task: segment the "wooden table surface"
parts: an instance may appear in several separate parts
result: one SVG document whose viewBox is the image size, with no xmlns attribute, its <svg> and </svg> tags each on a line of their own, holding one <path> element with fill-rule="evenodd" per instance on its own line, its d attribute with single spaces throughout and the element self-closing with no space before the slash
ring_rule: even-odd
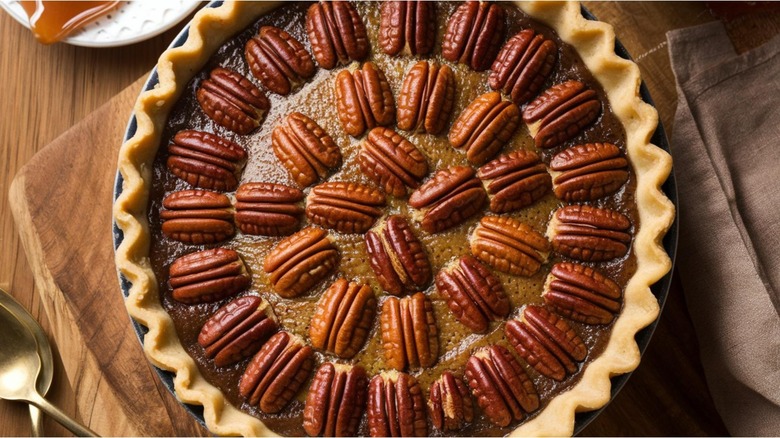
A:
<svg viewBox="0 0 780 438">
<path fill-rule="evenodd" d="M 160 54 L 180 29 L 181 25 L 153 39 L 127 47 L 108 49 L 87 49 L 65 45 L 43 46 L 35 42 L 30 32 L 6 14 L 0 13 L 0 174 L 0 287 L 8 291 L 39 320 L 54 344 L 56 366 L 53 385 L 48 398 L 67 412 L 74 413 L 76 388 L 70 387 L 65 376 L 80 373 L 80 369 L 65 369 L 59 360 L 52 328 L 41 303 L 32 272 L 19 241 L 8 204 L 8 188 L 15 174 L 35 153 L 120 91 L 148 72 Z M 614 401 L 583 433 L 587 435 L 723 435 L 728 434 L 714 408 L 703 377 L 696 340 L 679 283 L 676 278 L 657 330 L 640 366 Z M 676 100 L 674 77 L 670 68 L 665 33 L 669 30 L 698 24 L 718 19 L 705 3 L 615 3 L 589 2 L 585 5 L 599 18 L 614 25 L 618 36 L 639 65 L 667 131 L 671 132 Z M 778 20 L 761 13 L 750 13 L 736 18 L 729 17 L 727 27 L 738 52 L 760 45 L 778 32 Z M 31 433 L 26 405 L 0 400 L 0 436 L 23 436 Z M 48 434 L 65 435 L 66 431 L 47 418 L 45 425 Z M 654 391 L 639 390 L 632 381 L 652 381 Z M 648 400 L 652 401 L 652 412 L 647 412 Z M 636 418 L 630 422 L 616 420 L 620 418 Z"/>
</svg>

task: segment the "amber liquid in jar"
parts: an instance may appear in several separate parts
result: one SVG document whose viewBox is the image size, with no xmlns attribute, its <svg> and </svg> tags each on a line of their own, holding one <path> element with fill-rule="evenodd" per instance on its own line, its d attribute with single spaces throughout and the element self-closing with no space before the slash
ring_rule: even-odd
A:
<svg viewBox="0 0 780 438">
<path fill-rule="evenodd" d="M 25 10 L 30 20 L 30 26 L 36 39 L 43 44 L 50 44 L 60 41 L 72 32 L 109 11 L 118 5 L 120 1 L 54 1 L 36 0 L 34 1 L 21 1 L 20 3 Z"/>
</svg>

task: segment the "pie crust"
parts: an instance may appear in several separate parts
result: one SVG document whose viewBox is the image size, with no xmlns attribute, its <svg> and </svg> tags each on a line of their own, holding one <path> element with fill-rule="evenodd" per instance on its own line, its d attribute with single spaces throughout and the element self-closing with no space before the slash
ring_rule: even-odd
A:
<svg viewBox="0 0 780 438">
<path fill-rule="evenodd" d="M 611 335 L 602 354 L 586 367 L 579 382 L 553 398 L 542 412 L 513 431 L 511 435 L 572 435 L 576 412 L 599 409 L 610 400 L 610 377 L 635 370 L 641 359 L 634 336 L 658 317 L 659 304 L 649 288 L 671 270 L 671 260 L 662 247 L 662 239 L 674 220 L 675 212 L 673 204 L 659 189 L 672 169 L 671 155 L 649 142 L 658 124 L 657 111 L 639 97 L 640 77 L 637 65 L 616 55 L 614 29 L 606 23 L 584 19 L 579 3 L 533 2 L 516 4 L 530 17 L 553 28 L 563 41 L 574 47 L 589 70 L 603 87 L 614 113 L 625 128 L 627 153 L 635 171 L 637 181 L 636 196 L 640 226 L 635 234 L 633 246 L 637 263 L 636 272 L 625 286 L 623 310 L 615 321 Z M 135 134 L 121 146 L 118 159 L 118 170 L 122 178 L 122 189 L 113 206 L 114 221 L 124 234 L 115 254 L 117 269 L 130 286 L 126 307 L 132 318 L 149 329 L 143 341 L 144 351 L 155 366 L 175 373 L 174 383 L 176 395 L 182 402 L 203 406 L 206 425 L 215 435 L 274 435 L 260 420 L 241 411 L 227 402 L 221 391 L 206 381 L 179 341 L 171 318 L 160 304 L 158 285 L 149 260 L 150 234 L 147 215 L 152 165 L 168 115 L 187 83 L 225 41 L 249 25 L 277 4 L 262 2 L 228 2 L 216 8 L 205 8 L 197 13 L 190 24 L 188 38 L 182 46 L 168 49 L 161 55 L 157 67 L 158 84 L 140 95 L 134 107 L 137 128 Z"/>
</svg>

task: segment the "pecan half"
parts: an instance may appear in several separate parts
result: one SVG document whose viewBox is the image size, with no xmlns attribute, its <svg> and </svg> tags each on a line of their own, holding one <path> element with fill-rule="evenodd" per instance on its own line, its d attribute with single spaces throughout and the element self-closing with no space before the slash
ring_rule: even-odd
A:
<svg viewBox="0 0 780 438">
<path fill-rule="evenodd" d="M 163 221 L 161 229 L 169 238 L 189 244 L 199 245 L 223 241 L 234 235 L 233 217 L 230 200 L 225 194 L 201 190 L 185 190 L 172 193 L 162 200 L 163 207 L 167 210 L 160 211 L 160 217 Z"/>
<path fill-rule="evenodd" d="M 320 366 L 313 379 L 307 396 L 303 413 L 303 428 L 309 436 L 333 436 L 342 437 L 357 436 L 360 423 L 365 407 L 367 399 L 368 376 L 362 367 L 326 362 Z"/>
<path fill-rule="evenodd" d="M 413 66 L 406 75 L 402 84 L 398 99 L 397 118 L 397 124 L 399 129 L 418 132 L 427 132 L 434 135 L 443 132 L 451 116 L 455 101 L 455 90 L 456 84 L 454 72 L 449 66 L 427 61 L 420 61 Z"/>
<path fill-rule="evenodd" d="M 290 234 L 298 228 L 300 215 L 301 217 L 304 210 L 299 204 L 304 198 L 303 192 L 295 188 L 273 183 L 247 183 L 240 186 L 236 193 L 236 205 L 235 222 L 241 231 L 247 234 L 276 236 Z"/>
<path fill-rule="evenodd" d="M 482 218 L 471 239 L 471 251 L 475 257 L 502 272 L 514 275 L 529 276 L 536 274 L 549 257 L 550 245 L 545 236 L 535 231 L 528 225 L 509 217 L 486 216 Z"/>
<path fill-rule="evenodd" d="M 424 368 L 429 367 L 435 363 L 438 357 L 438 334 L 432 303 L 421 291 L 412 295 L 399 299 L 391 296 L 383 303 L 381 317 L 381 328 L 384 354 L 386 363 L 389 367 L 399 370 L 407 368 Z"/>
<path fill-rule="evenodd" d="M 362 142 L 358 160 L 361 170 L 389 194 L 398 197 L 403 197 L 407 195 L 407 188 L 418 188 L 420 181 L 428 174 L 428 164 L 421 152 L 409 141 L 391 129 L 378 127 L 371 130 L 366 139 Z"/>
<path fill-rule="evenodd" d="M 369 383 L 367 411 L 369 432 L 372 437 L 390 437 L 427 436 L 427 428 L 426 409 L 421 387 L 415 378 L 408 374 L 391 370 L 379 374 L 373 377 Z"/>
<path fill-rule="evenodd" d="M 452 146 L 458 149 L 465 149 L 469 162 L 477 165 L 482 165 L 497 154 L 510 140 L 520 124 L 520 110 L 513 102 L 502 100 L 499 92 L 490 92 L 480 96 L 468 105 L 454 122 L 449 134 L 449 141 Z"/>
<path fill-rule="evenodd" d="M 338 64 L 348 64 L 351 60 L 360 61 L 368 55 L 370 48 L 365 26 L 357 11 L 351 3 L 344 1 L 323 1 L 311 5 L 307 11 L 306 26 L 311 44 L 312 51 L 317 62 L 322 68 L 331 69 Z"/>
<path fill-rule="evenodd" d="M 542 296 L 547 306 L 564 317 L 587 324 L 609 324 L 620 310 L 621 306 L 621 289 L 619 285 L 603 274 L 589 267 L 572 263 L 557 263 L 553 267 L 546 281 Z"/>
<path fill-rule="evenodd" d="M 389 55 L 396 56 L 404 50 L 413 55 L 426 55 L 432 52 L 435 40 L 436 26 L 435 3 L 426 1 L 389 1 L 383 3 L 381 7 L 381 16 L 378 41 L 383 51 Z"/>
<path fill-rule="evenodd" d="M 492 274 L 487 268 L 471 256 L 466 255 L 461 257 L 455 265 L 439 271 L 436 277 L 436 286 L 439 292 L 446 298 L 449 309 L 458 320 L 476 333 L 483 333 L 487 331 L 491 320 L 498 320 L 507 316 L 511 310 L 511 304 L 499 279 Z"/>
<path fill-rule="evenodd" d="M 245 296 L 232 301 L 218 310 L 203 326 L 198 337 L 198 342 L 204 349 L 207 357 L 212 358 L 217 367 L 222 367 L 235 363 L 256 353 L 271 334 L 277 330 L 277 323 L 266 314 L 267 303 L 257 296 Z"/>
<path fill-rule="evenodd" d="M 438 379 L 434 381 L 430 388 L 428 406 L 431 419 L 433 426 L 444 433 L 458 431 L 474 420 L 473 403 L 466 386 L 460 378 L 454 376 L 449 370 L 445 370 Z"/>
<path fill-rule="evenodd" d="M 632 237 L 629 229 L 631 225 L 629 218 L 614 210 L 599 208 L 587 205 L 571 205 L 560 208 L 556 211 L 548 225 L 547 234 L 555 251 L 568 257 L 587 262 L 596 262 L 609 260 L 623 256 L 627 254 Z"/>
<path fill-rule="evenodd" d="M 534 139 L 535 145 L 540 148 L 551 148 L 559 145 L 575 137 L 584 129 L 597 119 L 601 111 L 601 104 L 595 91 L 586 88 L 584 84 L 578 81 L 572 80 L 552 86 L 525 107 L 522 118 L 529 126 L 529 130 Z"/>
<path fill-rule="evenodd" d="M 476 71 L 482 71 L 488 69 L 494 60 L 506 35 L 505 12 L 501 6 L 490 2 L 469 1 L 460 5 L 449 19 L 442 46 L 442 56 L 449 61 L 466 64 Z"/>
<path fill-rule="evenodd" d="M 279 295 L 285 298 L 293 298 L 305 292 L 322 280 L 336 267 L 338 256 L 338 251 L 329 239 L 326 231 L 313 227 L 307 227 L 284 239 L 269 253 L 264 262 L 263 268 L 266 273 L 270 274 L 269 279 L 275 290 Z"/>
<path fill-rule="evenodd" d="M 247 159 L 247 155 L 244 149 L 237 144 L 210 133 L 192 130 L 178 131 L 168 146 L 167 168 L 177 177 L 196 187 L 210 190 L 223 191 L 232 191 L 237 187 L 242 169 Z"/>
<path fill-rule="evenodd" d="M 565 320 L 541 307 L 530 305 L 524 309 L 520 320 L 515 319 L 508 321 L 505 327 L 506 336 L 518 353 L 522 357 L 535 369 L 541 374 L 554 380 L 561 381 L 568 375 L 575 373 L 578 369 L 577 362 L 581 362 L 586 358 L 588 351 L 583 341 Z"/>
<path fill-rule="evenodd" d="M 393 215 L 388 217 L 375 228 L 366 233 L 365 240 L 370 264 L 375 273 L 380 284 L 384 290 L 394 295 L 421 290 L 431 281 L 431 267 L 427 256 L 420 242 L 413 232 L 411 227 L 403 216 Z"/>
<path fill-rule="evenodd" d="M 462 223 L 481 210 L 485 203 L 487 196 L 480 182 L 475 176 L 475 172 L 471 167 L 463 166 L 456 166 L 440 170 L 435 173 L 433 177 L 412 193 L 409 199 L 409 205 L 422 212 L 421 224 L 423 229 L 431 234 L 442 231 Z"/>
<path fill-rule="evenodd" d="M 345 131 L 353 137 L 359 137 L 367 130 L 379 126 L 386 126 L 393 122 L 395 114 L 395 106 L 392 91 L 383 71 L 372 62 L 365 62 L 361 68 L 353 71 L 345 69 L 338 73 L 335 82 L 335 92 L 338 116 Z"/>
<path fill-rule="evenodd" d="M 216 123 L 238 134 L 248 134 L 258 127 L 270 108 L 270 103 L 266 96 L 244 76 L 232 70 L 219 67 L 211 71 L 208 79 L 202 81 L 196 93 L 196 97 L 203 111 Z"/>
<path fill-rule="evenodd" d="M 312 119 L 298 112 L 292 112 L 275 127 L 272 134 L 272 145 L 275 155 L 289 172 L 294 180 L 302 187 L 306 187 L 327 176 L 330 170 L 341 165 L 342 157 L 340 150 L 330 135 Z"/>
<path fill-rule="evenodd" d="M 552 185 L 551 178 L 540 158 L 535 152 L 524 150 L 518 150 L 507 154 L 503 155 L 481 167 L 478 172 L 478 177 L 482 180 L 490 199 L 490 209 L 495 213 L 504 213 L 518 210 L 527 207 L 543 197 L 550 189 Z"/>
<path fill-rule="evenodd" d="M 477 351 L 467 362 L 465 376 L 472 393 L 481 409 L 492 423 L 501 427 L 506 427 L 514 420 L 521 420 L 526 414 L 534 411 L 539 408 L 539 399 L 532 381 L 518 362 L 506 348 L 498 345 L 493 345 Z"/>
<path fill-rule="evenodd" d="M 368 285 L 349 282 L 342 278 L 332 284 L 323 294 L 317 304 L 316 310 L 310 324 L 310 339 L 313 347 L 333 353 L 339 357 L 348 359 L 354 356 L 364 344 L 369 332 L 375 316 L 376 302 L 373 292 Z"/>
<path fill-rule="evenodd" d="M 238 253 L 234 250 L 223 248 L 213 248 L 184 255 L 175 260 L 169 267 L 169 284 L 172 290 L 172 297 L 178 301 L 188 304 L 193 304 L 218 301 L 231 295 L 236 294 L 248 288 L 251 283 L 251 277 Z"/>
<path fill-rule="evenodd" d="M 313 76 L 315 72 L 315 67 L 310 55 L 299 41 L 282 29 L 272 26 L 264 26 L 259 29 L 258 33 L 245 44 L 245 57 L 252 73 L 270 91 L 283 95 L 289 94 L 293 88 Z"/>
<path fill-rule="evenodd" d="M 239 382 L 239 392 L 249 405 L 258 406 L 261 411 L 269 414 L 278 413 L 290 402 L 310 376 L 314 363 L 314 352 L 312 348 L 304 344 L 303 340 L 286 332 L 279 332 L 270 338 L 255 355 L 247 367 Z"/>
<path fill-rule="evenodd" d="M 382 215 L 381 207 L 385 206 L 385 196 L 378 190 L 368 186 L 356 183 L 340 182 L 327 182 L 314 187 L 307 198 L 306 214 L 311 222 L 343 233 L 364 233 L 372 226 L 378 217 Z"/>
<path fill-rule="evenodd" d="M 570 202 L 592 201 L 616 192 L 628 179 L 628 163 L 617 146 L 607 143 L 591 143 L 574 146 L 555 155 L 550 162 L 550 167 L 553 171 L 553 185 L 556 196 L 560 199 Z"/>
<path fill-rule="evenodd" d="M 525 29 L 516 34 L 505 43 L 492 66 L 488 82 L 491 88 L 495 90 L 501 90 L 519 105 L 525 103 L 537 94 L 552 71 L 557 59 L 557 46 L 554 41 L 550 40 L 530 29 Z"/>
</svg>

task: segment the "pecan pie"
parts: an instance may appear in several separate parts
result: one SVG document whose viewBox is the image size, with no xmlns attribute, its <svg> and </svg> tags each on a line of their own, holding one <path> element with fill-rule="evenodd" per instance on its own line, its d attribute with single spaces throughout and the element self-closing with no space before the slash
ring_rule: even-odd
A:
<svg viewBox="0 0 780 438">
<path fill-rule="evenodd" d="M 120 149 L 119 170 L 123 183 L 113 210 L 121 235 L 116 255 L 118 269 L 130 290 L 126 305 L 132 317 L 149 329 L 143 345 L 153 364 L 176 373 L 175 390 L 180 401 L 201 406 L 207 427 L 218 435 L 441 435 L 572 434 L 575 411 L 597 409 L 609 399 L 609 377 L 635 368 L 639 360 L 634 335 L 657 317 L 659 309 L 649 287 L 671 268 L 659 243 L 674 218 L 674 208 L 658 189 L 672 169 L 669 155 L 647 141 L 657 126 L 656 110 L 640 100 L 638 67 L 614 54 L 614 32 L 609 25 L 584 19 L 576 3 L 402 2 L 333 2 L 272 4 L 230 1 L 200 10 L 189 27 L 187 44 L 165 51 L 156 70 L 158 83 L 141 95 L 135 108 L 136 134 Z"/>
</svg>

